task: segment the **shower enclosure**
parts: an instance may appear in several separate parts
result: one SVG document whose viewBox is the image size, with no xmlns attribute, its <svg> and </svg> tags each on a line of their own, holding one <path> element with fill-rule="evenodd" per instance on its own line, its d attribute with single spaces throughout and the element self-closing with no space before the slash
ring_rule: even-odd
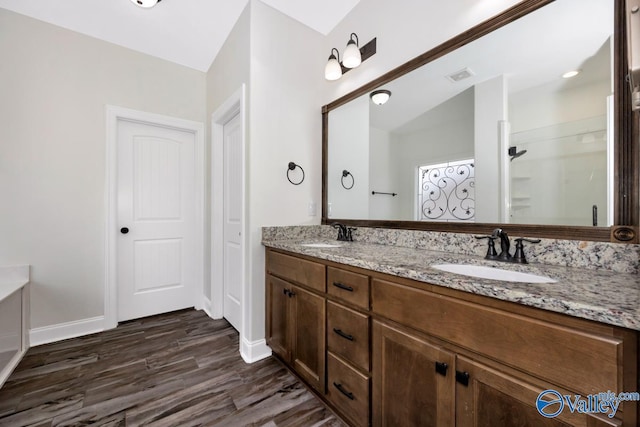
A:
<svg viewBox="0 0 640 427">
<path fill-rule="evenodd" d="M 509 222 L 524 224 L 559 224 L 589 226 L 610 226 L 610 219 L 607 209 L 611 183 L 607 155 L 609 141 L 606 116 L 599 116 L 510 134 L 509 141 L 510 149 L 506 154 L 509 159 L 509 175 L 510 197 Z"/>
</svg>

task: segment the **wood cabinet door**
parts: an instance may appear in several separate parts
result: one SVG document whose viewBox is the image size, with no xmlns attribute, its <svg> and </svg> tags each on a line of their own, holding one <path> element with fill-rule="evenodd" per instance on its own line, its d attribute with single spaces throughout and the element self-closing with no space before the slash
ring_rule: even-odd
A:
<svg viewBox="0 0 640 427">
<path fill-rule="evenodd" d="M 540 414 L 536 407 L 536 401 L 540 393 L 547 388 L 534 385 L 461 356 L 457 356 L 456 369 L 464 377 L 468 378 L 467 386 L 462 382 L 456 382 L 456 411 L 457 427 L 509 427 L 513 426 L 526 427 L 564 427 L 571 426 L 594 427 L 619 426 L 621 421 L 614 419 L 609 419 L 605 416 L 600 416 L 572 413 L 566 407 L 556 417 L 547 418 Z M 546 413 L 551 414 L 557 410 L 554 403 Z"/>
<path fill-rule="evenodd" d="M 452 353 L 445 351 L 422 338 L 374 320 L 373 325 L 372 357 L 373 367 L 372 422 L 374 426 L 406 426 L 445 427 L 454 425 L 454 393 L 455 359 Z"/>
<path fill-rule="evenodd" d="M 292 285 L 271 275 L 267 275 L 267 296 L 266 301 L 267 323 L 266 327 L 267 331 L 267 342 L 274 353 L 281 357 L 285 361 L 290 362 L 291 354 L 291 343 L 289 305 L 290 307 L 288 293 L 291 289 Z"/>
<path fill-rule="evenodd" d="M 296 286 L 292 286 L 291 310 L 293 330 L 292 355 L 292 364 L 295 371 L 313 387 L 322 393 L 325 393 L 325 365 L 326 351 L 325 340 L 326 308 L 325 298 L 314 294 Z"/>
</svg>

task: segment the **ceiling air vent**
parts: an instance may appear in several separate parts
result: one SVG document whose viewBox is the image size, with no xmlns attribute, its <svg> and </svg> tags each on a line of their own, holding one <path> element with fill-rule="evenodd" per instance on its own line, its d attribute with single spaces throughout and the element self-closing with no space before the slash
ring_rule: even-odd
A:
<svg viewBox="0 0 640 427">
<path fill-rule="evenodd" d="M 463 69 L 453 73 L 446 76 L 447 79 L 454 83 L 463 80 L 472 76 L 476 74 L 469 68 L 465 68 Z"/>
</svg>

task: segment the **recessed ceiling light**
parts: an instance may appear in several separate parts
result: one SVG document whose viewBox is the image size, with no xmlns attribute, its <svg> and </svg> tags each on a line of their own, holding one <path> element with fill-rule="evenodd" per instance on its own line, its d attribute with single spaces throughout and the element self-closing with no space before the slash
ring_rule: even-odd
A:
<svg viewBox="0 0 640 427">
<path fill-rule="evenodd" d="M 562 75 L 562 78 L 568 79 L 576 76 L 580 73 L 580 70 L 573 70 L 567 72 Z"/>
</svg>

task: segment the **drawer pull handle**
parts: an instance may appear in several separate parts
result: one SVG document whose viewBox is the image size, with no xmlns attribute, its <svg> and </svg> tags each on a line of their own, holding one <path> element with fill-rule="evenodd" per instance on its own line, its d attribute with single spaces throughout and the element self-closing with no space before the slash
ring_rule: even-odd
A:
<svg viewBox="0 0 640 427">
<path fill-rule="evenodd" d="M 347 291 L 352 292 L 354 291 L 353 287 L 345 285 L 339 282 L 334 282 L 333 285 L 334 286 Z"/>
<path fill-rule="evenodd" d="M 342 385 L 342 384 L 334 382 L 333 381 L 333 385 L 343 394 L 348 398 L 351 400 L 353 400 L 355 399 L 353 393 L 346 391 Z"/>
<path fill-rule="evenodd" d="M 334 328 L 333 331 L 340 336 L 350 341 L 354 341 L 354 337 L 351 335 L 345 333 L 341 330 L 337 328 Z"/>
<path fill-rule="evenodd" d="M 437 373 L 443 376 L 446 376 L 448 367 L 448 364 L 435 361 L 435 369 Z"/>
<path fill-rule="evenodd" d="M 470 376 L 468 372 L 464 372 L 456 371 L 456 381 L 466 387 L 469 383 L 469 380 Z"/>
</svg>

